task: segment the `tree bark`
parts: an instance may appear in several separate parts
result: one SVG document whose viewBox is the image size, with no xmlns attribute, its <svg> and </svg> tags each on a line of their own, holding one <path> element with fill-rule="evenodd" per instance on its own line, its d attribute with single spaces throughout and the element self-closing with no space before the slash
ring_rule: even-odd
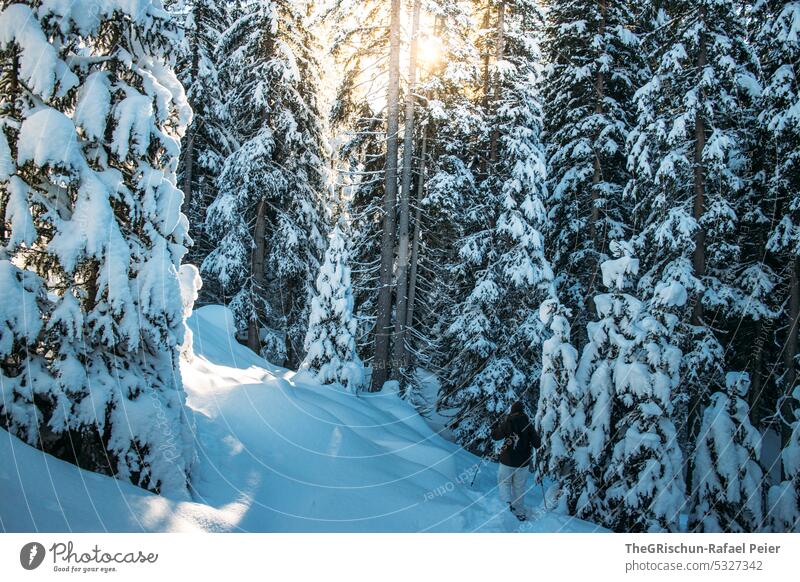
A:
<svg viewBox="0 0 800 582">
<path fill-rule="evenodd" d="M 490 58 L 489 47 L 484 47 L 485 49 L 482 58 L 482 71 L 483 85 L 482 106 L 484 109 L 488 108 L 491 89 L 491 85 L 489 72 Z M 487 4 L 482 23 L 482 28 L 485 32 L 489 28 L 491 17 L 491 4 Z"/>
<path fill-rule="evenodd" d="M 391 0 L 390 35 L 389 76 L 387 91 L 387 150 L 385 180 L 383 231 L 382 235 L 380 281 L 378 296 L 378 305 L 375 332 L 375 351 L 372 370 L 371 391 L 380 391 L 388 376 L 389 360 L 389 343 L 391 331 L 392 288 L 395 228 L 395 212 L 397 189 L 397 173 L 399 98 L 400 21 L 401 0 Z"/>
<path fill-rule="evenodd" d="M 259 332 L 262 315 L 260 304 L 265 281 L 264 276 L 266 217 L 266 203 L 263 199 L 258 206 L 254 234 L 254 247 L 251 257 L 251 292 L 253 296 L 253 303 L 257 304 L 255 308 L 255 317 L 251 317 L 248 323 L 248 329 L 247 346 L 256 353 L 260 353 L 261 345 Z"/>
<path fill-rule="evenodd" d="M 499 62 L 503 57 L 505 48 L 504 43 L 504 28 L 505 2 L 501 2 L 498 8 L 498 13 L 496 33 L 497 37 L 496 48 L 496 61 Z M 496 120 L 490 136 L 490 144 L 489 163 L 497 162 L 498 156 L 499 129 Z M 495 78 L 493 90 L 494 112 L 496 113 L 499 100 L 501 87 L 499 78 Z"/>
<path fill-rule="evenodd" d="M 183 205 L 184 213 L 187 213 L 191 205 L 192 197 L 193 164 L 194 160 L 194 141 L 195 135 L 194 122 L 187 128 L 184 150 L 184 171 L 183 175 L 182 188 L 184 195 Z"/>
<path fill-rule="evenodd" d="M 421 237 L 421 204 L 423 196 L 427 147 L 427 131 L 423 131 L 420 159 L 420 164 L 417 188 L 414 231 L 412 248 L 407 311 L 406 326 L 413 326 L 419 254 L 420 241 Z M 410 364 L 410 352 L 406 349 L 404 366 L 408 367 Z"/>
<path fill-rule="evenodd" d="M 705 203 L 705 169 L 702 157 L 705 144 L 705 121 L 700 110 L 695 115 L 693 190 L 694 194 L 693 207 L 693 218 L 699 222 L 703 216 Z M 687 423 L 689 443 L 695 443 L 699 428 L 700 410 L 702 400 L 697 386 L 690 394 Z M 699 224 L 695 236 L 695 247 L 693 255 L 693 270 L 696 278 L 701 279 L 705 276 L 705 231 Z M 706 51 L 705 40 L 701 31 L 700 36 L 697 61 L 698 77 L 702 76 L 704 67 L 706 63 Z M 698 296 L 693 306 L 691 321 L 692 325 L 697 326 L 701 324 L 703 316 L 702 298 Z M 692 461 L 687 459 L 687 471 L 686 482 L 691 485 L 694 469 Z M 705 22 L 705 12 L 701 7 L 700 20 Z M 703 96 L 701 92 L 700 98 L 701 104 Z"/>
<path fill-rule="evenodd" d="M 702 156 L 705 145 L 705 121 L 701 112 L 697 112 L 695 120 L 694 167 L 693 189 L 694 193 L 693 210 L 693 218 L 699 222 L 703 217 L 705 202 L 705 168 Z M 695 245 L 693 257 L 693 268 L 695 277 L 699 279 L 705 275 L 705 229 L 699 225 L 695 234 Z M 692 325 L 700 325 L 703 315 L 703 308 L 702 301 L 698 298 L 693 307 L 692 320 Z M 706 53 L 705 40 L 701 35 L 697 66 L 700 75 L 706 63 Z"/>
<path fill-rule="evenodd" d="M 589 226 L 591 247 L 596 253 L 596 259 L 588 286 L 586 290 L 587 295 L 586 300 L 589 313 L 594 313 L 596 308 L 595 303 L 596 282 L 600 268 L 600 263 L 605 251 L 605 242 L 604 237 L 598 237 L 599 209 L 597 205 L 598 197 L 598 187 L 602 179 L 602 167 L 599 153 L 593 147 L 593 166 L 592 185 L 590 189 L 590 215 Z M 604 110 L 603 104 L 605 91 L 604 73 L 598 69 L 595 73 L 594 85 L 595 97 L 595 115 L 601 115 Z M 599 32 L 600 36 L 604 35 L 606 26 L 606 18 L 607 4 L 606 0 L 600 0 L 599 7 L 601 18 L 599 26 Z"/>
<path fill-rule="evenodd" d="M 760 320 L 756 326 L 757 333 L 754 347 L 753 362 L 750 375 L 751 379 L 751 387 L 748 396 L 748 402 L 750 409 L 750 417 L 751 423 L 755 426 L 760 426 L 761 421 L 760 404 L 763 388 L 763 384 L 761 370 L 763 363 L 763 338 L 769 333 L 770 327 L 769 321 Z"/>
<path fill-rule="evenodd" d="M 602 178 L 602 170 L 599 153 L 595 150 L 593 153 L 593 166 L 592 187 L 590 193 L 590 212 L 591 216 L 590 223 L 590 234 L 594 249 L 598 248 L 597 231 L 597 224 L 599 220 L 599 210 L 597 206 L 598 197 L 597 192 L 598 185 Z M 595 115 L 600 116 L 603 112 L 603 105 L 605 89 L 604 76 L 603 72 L 598 69 L 595 74 L 594 91 L 595 89 Z M 599 33 L 601 37 L 604 35 L 606 26 L 606 15 L 607 5 L 606 0 L 600 0 L 599 7 L 601 18 L 599 26 Z"/>
<path fill-rule="evenodd" d="M 193 178 L 194 156 L 194 143 L 196 131 L 195 128 L 197 121 L 194 119 L 187 129 L 185 138 L 184 155 L 184 170 L 182 184 L 182 188 L 184 195 L 184 201 L 183 203 L 184 213 L 188 213 L 191 204 L 193 193 L 192 184 Z M 195 28 L 193 36 L 194 44 L 192 57 L 190 77 L 193 84 L 197 82 L 197 78 L 199 67 L 199 49 L 200 35 L 197 14 L 195 14 Z"/>
<path fill-rule="evenodd" d="M 798 318 L 800 318 L 800 282 L 798 278 L 798 264 L 796 256 L 790 255 L 789 325 L 786 342 L 783 353 L 784 357 L 784 365 L 786 369 L 785 394 L 790 397 L 797 380 L 795 363 L 798 352 Z M 791 427 L 784 422 L 781 426 L 781 436 L 784 447 L 788 444 L 791 434 Z M 789 413 L 790 406 L 784 406 L 784 413 Z"/>
<path fill-rule="evenodd" d="M 393 371 L 395 379 L 400 380 L 406 360 L 405 334 L 408 298 L 409 226 L 409 202 L 412 184 L 413 145 L 414 127 L 414 106 L 416 87 L 416 75 L 419 27 L 421 0 L 414 0 L 408 68 L 408 86 L 405 96 L 404 139 L 403 162 L 399 208 L 398 249 L 395 335 L 394 344 L 394 362 Z"/>
</svg>

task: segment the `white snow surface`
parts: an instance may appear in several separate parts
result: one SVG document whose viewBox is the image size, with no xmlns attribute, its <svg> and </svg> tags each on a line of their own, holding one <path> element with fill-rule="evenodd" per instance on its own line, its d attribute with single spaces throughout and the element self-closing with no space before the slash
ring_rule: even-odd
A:
<svg viewBox="0 0 800 582">
<path fill-rule="evenodd" d="M 231 313 L 222 306 L 206 306 L 196 311 L 188 321 L 194 340 L 194 359 L 181 363 L 189 411 L 195 418 L 198 459 L 192 471 L 192 501 L 183 501 L 159 496 L 122 481 L 83 470 L 43 453 L 0 429 L 0 531 L 104 531 L 121 532 L 242 531 L 307 532 L 390 531 L 586 532 L 601 530 L 597 525 L 543 510 L 540 486 L 529 479 L 526 499 L 530 520 L 519 523 L 498 499 L 496 484 L 497 464 L 484 462 L 438 435 L 412 407 L 393 392 L 355 395 L 335 386 L 323 386 L 272 365 L 235 341 Z M 470 486 L 476 467 L 481 470 Z"/>
</svg>

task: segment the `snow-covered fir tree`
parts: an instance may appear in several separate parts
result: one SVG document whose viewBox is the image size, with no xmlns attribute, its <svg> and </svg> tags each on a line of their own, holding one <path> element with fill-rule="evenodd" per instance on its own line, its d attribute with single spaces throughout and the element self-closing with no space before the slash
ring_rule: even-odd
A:
<svg viewBox="0 0 800 582">
<path fill-rule="evenodd" d="M 311 304 L 309 324 L 304 346 L 307 353 L 300 369 L 307 369 L 323 384 L 338 383 L 355 392 L 364 384 L 363 366 L 357 354 L 355 338 L 357 325 L 353 312 L 353 301 L 348 243 L 338 224 L 329 235 L 328 247 L 316 281 L 316 294 Z"/>
<path fill-rule="evenodd" d="M 757 85 L 754 75 L 757 68 L 752 48 L 747 43 L 743 14 L 734 0 L 672 1 L 655 15 L 651 79 L 636 92 L 637 123 L 629 138 L 629 168 L 634 177 L 627 192 L 635 206 L 635 245 L 643 267 L 639 285 L 640 295 L 651 297 L 679 283 L 688 293 L 688 308 L 683 310 L 676 334 L 684 355 L 676 418 L 685 448 L 692 448 L 703 398 L 709 386 L 723 385 L 724 349 L 711 321 L 734 312 L 743 295 L 734 267 L 740 252 L 736 231 L 738 219 L 736 198 L 748 174 L 741 154 L 745 141 L 740 120 L 747 117 L 748 98 Z"/>
<path fill-rule="evenodd" d="M 729 372 L 726 376 L 726 391 L 713 393 L 709 407 L 705 409 L 694 455 L 694 466 L 688 531 L 711 532 L 752 532 L 761 529 L 764 514 L 763 491 L 763 472 L 759 462 L 761 451 L 761 436 L 749 421 L 749 404 L 744 400 L 750 388 L 750 377 L 744 372 Z"/>
<path fill-rule="evenodd" d="M 540 140 L 541 110 L 538 98 L 538 50 L 536 35 L 541 25 L 541 15 L 535 1 L 501 2 L 496 13 L 497 54 L 489 84 L 491 93 L 488 99 L 485 174 L 477 186 L 475 198 L 467 200 L 474 222 L 465 226 L 466 234 L 460 242 L 459 256 L 464 265 L 463 294 L 452 310 L 451 322 L 445 333 L 452 350 L 443 404 L 458 410 L 452 424 L 456 437 L 461 444 L 480 454 L 490 454 L 494 447 L 490 435 L 492 425 L 514 401 L 524 397 L 531 414 L 534 403 L 533 387 L 540 373 L 539 355 L 546 332 L 538 314 L 540 303 L 552 297 L 553 273 L 545 256 L 542 232 L 548 218 L 543 204 L 545 174 L 544 151 Z"/>
<path fill-rule="evenodd" d="M 781 299 L 788 296 L 778 320 L 782 325 L 776 327 L 776 344 L 782 348 L 776 405 L 783 445 L 781 456 L 782 479 L 768 490 L 767 507 L 770 529 L 774 532 L 800 532 L 800 410 L 797 404 L 800 399 L 800 388 L 797 384 L 798 320 L 800 316 L 800 276 L 798 272 L 798 255 L 800 251 L 800 203 L 796 194 L 800 188 L 800 85 L 800 39 L 797 32 L 800 28 L 800 1 L 758 1 L 755 10 L 758 28 L 754 39 L 760 52 L 764 77 L 759 120 L 768 137 L 764 150 L 769 153 L 766 172 L 768 189 L 765 197 L 777 202 L 774 226 L 769 234 L 767 249 L 774 258 L 788 289 Z"/>
<path fill-rule="evenodd" d="M 324 200 L 327 195 L 324 130 L 319 98 L 319 65 L 315 55 L 318 47 L 306 18 L 304 3 L 279 0 L 267 2 L 246 1 L 237 12 L 235 22 L 223 35 L 219 46 L 221 82 L 226 90 L 226 114 L 239 147 L 224 160 L 217 182 L 218 195 L 207 211 L 206 228 L 216 245 L 203 262 L 202 271 L 219 285 L 224 296 L 236 316 L 237 325 L 247 340 L 247 345 L 275 363 L 295 366 L 301 361 L 314 280 L 324 246 Z"/>
<path fill-rule="evenodd" d="M 767 500 L 767 510 L 770 530 L 777 533 L 786 532 L 800 532 L 800 409 L 795 406 L 794 419 L 790 427 L 790 436 L 781 453 L 783 480 L 769 489 Z M 793 395 L 796 402 L 800 401 L 800 388 L 795 388 Z"/>
<path fill-rule="evenodd" d="M 375 1 L 337 0 L 325 17 L 331 28 L 331 51 L 335 64 L 342 68 L 330 114 L 337 147 L 334 153 L 337 175 L 337 186 L 344 194 L 348 207 L 355 310 L 359 328 L 359 352 L 367 361 L 371 360 L 374 350 L 374 331 L 380 261 L 382 210 L 384 191 L 384 170 L 386 162 L 385 125 L 384 114 L 377 105 L 384 105 L 387 78 L 386 55 L 388 51 L 388 3 Z"/>
<path fill-rule="evenodd" d="M 775 378 L 774 397 L 766 400 L 762 407 L 766 415 L 774 416 L 774 402 L 787 403 L 797 384 L 798 324 L 800 317 L 800 273 L 797 268 L 800 251 L 800 202 L 796 194 L 800 189 L 800 100 L 800 39 L 797 32 L 800 27 L 800 1 L 779 2 L 762 0 L 755 3 L 752 21 L 755 27 L 754 42 L 759 51 L 763 77 L 763 91 L 758 102 L 758 122 L 764 138 L 756 145 L 764 158 L 764 183 L 759 197 L 767 204 L 765 225 L 766 253 L 763 261 L 778 273 L 782 283 L 775 294 L 778 305 L 774 319 L 774 344 L 777 348 L 766 361 L 768 379 Z M 782 439 L 785 446 L 793 438 L 789 420 L 780 424 Z M 782 415 L 791 419 L 791 413 L 787 409 Z"/>
<path fill-rule="evenodd" d="M 181 136 L 192 115 L 183 89 L 172 71 L 173 47 L 181 42 L 175 23 L 158 0 L 135 2 L 76 0 L 69 2 L 45 1 L 4 3 L 0 18 L 0 217 L 0 292 L 5 306 L 0 331 L 0 418 L 3 426 L 29 443 L 90 470 L 103 472 L 171 496 L 185 497 L 194 453 L 177 359 L 184 336 L 183 306 L 178 275 L 188 224 L 181 212 L 182 194 L 175 184 Z"/>
<path fill-rule="evenodd" d="M 408 369 L 421 368 L 442 373 L 449 367 L 450 347 L 444 333 L 449 325 L 454 302 L 462 290 L 457 282 L 464 272 L 457 246 L 464 233 L 464 225 L 476 222 L 475 209 L 465 202 L 475 200 L 478 165 L 477 154 L 485 132 L 483 111 L 480 105 L 481 75 L 478 54 L 472 38 L 474 21 L 469 17 L 467 3 L 451 0 L 436 0 L 437 26 L 420 40 L 423 44 L 416 92 L 421 95 L 415 124 L 417 136 L 413 159 L 418 159 L 416 191 L 411 199 L 413 236 L 408 294 L 408 332 L 405 339 L 408 349 Z M 406 391 L 413 391 L 420 387 L 413 381 Z"/>
<path fill-rule="evenodd" d="M 579 498 L 585 491 L 585 480 L 590 467 L 587 443 L 587 419 L 585 407 L 585 386 L 576 380 L 578 352 L 570 343 L 569 312 L 555 300 L 548 300 L 540 307 L 540 317 L 543 323 L 549 326 L 552 335 L 544 342 L 542 350 L 542 367 L 535 425 L 543 446 L 536 455 L 537 471 L 543 476 L 548 475 L 554 480 L 555 494 L 548 494 L 548 499 L 557 498 L 559 509 L 574 516 L 579 510 L 579 503 L 584 506 L 588 500 Z"/>
<path fill-rule="evenodd" d="M 547 248 L 552 248 L 560 298 L 573 312 L 581 334 L 587 316 L 592 312 L 591 299 L 600 289 L 599 265 L 608 257 L 608 241 L 622 239 L 628 230 L 627 212 L 621 196 L 628 179 L 625 156 L 625 145 L 632 118 L 631 98 L 645 71 L 639 39 L 635 33 L 631 3 L 626 0 L 548 0 L 544 47 L 546 62 L 543 85 L 544 117 L 547 147 L 549 196 L 547 204 L 551 219 Z"/>
<path fill-rule="evenodd" d="M 676 430 L 671 420 L 672 392 L 678 384 L 681 353 L 670 341 L 672 329 L 646 310 L 644 304 L 628 292 L 632 288 L 639 266 L 638 260 L 630 256 L 630 245 L 613 242 L 609 248 L 619 258 L 605 261 L 601 266 L 603 284 L 609 289 L 608 293 L 597 295 L 594 302 L 599 320 L 588 325 L 589 342 L 584 349 L 578 371 L 578 381 L 585 385 L 588 398 L 588 444 L 590 470 L 585 489 L 578 501 L 578 515 L 599 522 L 616 531 L 672 531 L 677 529 L 679 514 L 685 502 L 681 452 L 678 446 Z"/>
<path fill-rule="evenodd" d="M 605 296 L 599 305 L 595 302 L 597 321 L 587 323 L 587 343 L 582 350 L 576 376 L 586 395 L 587 448 L 590 460 L 590 472 L 586 479 L 580 507 L 577 512 L 581 517 L 601 523 L 611 523 L 603 492 L 605 468 L 609 465 L 612 452 L 614 431 L 625 410 L 615 397 L 614 361 L 622 356 L 619 343 L 633 344 L 633 327 L 639 312 L 631 312 L 632 308 L 640 309 L 640 303 L 628 294 L 617 293 Z M 631 275 L 627 274 L 628 282 Z"/>
<path fill-rule="evenodd" d="M 224 160 L 238 145 L 230 134 L 225 105 L 226 97 L 220 80 L 218 59 L 224 56 L 216 51 L 222 33 L 230 23 L 224 1 L 218 0 L 188 0 L 183 8 L 184 16 L 185 46 L 176 68 L 193 111 L 193 119 L 182 140 L 182 155 L 178 173 L 179 183 L 184 193 L 184 211 L 190 222 L 190 233 L 193 243 L 187 255 L 188 260 L 200 264 L 211 250 L 208 237 L 204 230 L 206 210 L 216 196 L 216 181 Z M 221 301 L 218 290 L 205 285 L 204 295 L 217 301 Z"/>
</svg>

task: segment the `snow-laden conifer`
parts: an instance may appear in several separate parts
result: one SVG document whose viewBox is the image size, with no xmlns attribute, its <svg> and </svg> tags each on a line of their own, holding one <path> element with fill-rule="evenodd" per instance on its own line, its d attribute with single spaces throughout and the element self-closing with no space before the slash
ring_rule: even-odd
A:
<svg viewBox="0 0 800 582">
<path fill-rule="evenodd" d="M 356 350 L 356 340 L 357 323 L 353 313 L 353 298 L 348 244 L 341 228 L 337 225 L 330 234 L 328 246 L 316 280 L 316 293 L 311 303 L 310 318 L 304 346 L 307 353 L 300 369 L 307 369 L 323 384 L 338 383 L 353 391 L 357 390 L 364 384 L 363 367 Z"/>
</svg>

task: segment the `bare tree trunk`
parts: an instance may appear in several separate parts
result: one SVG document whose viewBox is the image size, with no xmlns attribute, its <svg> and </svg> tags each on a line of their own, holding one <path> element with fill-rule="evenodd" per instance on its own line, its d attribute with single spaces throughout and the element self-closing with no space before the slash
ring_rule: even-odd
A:
<svg viewBox="0 0 800 582">
<path fill-rule="evenodd" d="M 420 242 L 421 236 L 421 204 L 423 196 L 427 147 L 427 131 L 423 131 L 420 159 L 420 164 L 417 188 L 414 231 L 411 257 L 411 261 L 406 326 L 413 326 L 418 267 Z M 410 366 L 410 352 L 406 349 L 404 366 Z"/>
<path fill-rule="evenodd" d="M 387 94 L 387 152 L 385 178 L 384 210 L 381 255 L 380 281 L 375 332 L 375 350 L 372 374 L 371 391 L 380 391 L 388 376 L 389 337 L 391 330 L 392 289 L 395 228 L 395 212 L 397 189 L 397 173 L 399 98 L 400 21 L 401 0 L 391 0 L 389 75 Z"/>
<path fill-rule="evenodd" d="M 184 151 L 184 171 L 183 175 L 182 188 L 184 195 L 183 206 L 185 214 L 191 206 L 192 197 L 193 193 L 192 188 L 194 157 L 194 140 L 195 136 L 194 121 L 187 129 Z"/>
<path fill-rule="evenodd" d="M 505 48 L 504 43 L 504 17 L 506 9 L 505 2 L 501 2 L 498 8 L 498 13 L 496 35 L 497 35 L 496 58 L 497 61 L 502 60 Z M 490 137 L 490 149 L 489 162 L 493 163 L 497 161 L 498 155 L 499 129 L 496 122 Z M 494 108 L 497 112 L 497 104 L 500 98 L 500 84 L 499 79 L 495 79 L 493 91 Z"/>
<path fill-rule="evenodd" d="M 484 51 L 482 57 L 482 70 L 483 90 L 481 102 L 482 109 L 487 112 L 488 108 L 491 90 L 490 73 L 490 54 L 488 46 L 484 46 Z M 485 31 L 489 29 L 491 18 L 491 3 L 487 3 L 481 27 Z M 488 164 L 488 158 L 480 154 L 479 171 L 482 175 L 487 172 Z"/>
<path fill-rule="evenodd" d="M 705 198 L 705 168 L 702 157 L 705 144 L 705 120 L 699 110 L 695 117 L 694 169 L 693 186 L 694 193 L 693 208 L 693 218 L 699 222 L 704 212 Z M 697 387 L 690 392 L 687 423 L 689 443 L 695 443 L 699 427 L 701 400 Z M 695 235 L 695 246 L 693 258 L 693 269 L 695 277 L 699 279 L 705 275 L 705 230 L 699 226 Z M 691 322 L 693 326 L 700 326 L 703 316 L 702 298 L 697 297 L 693 307 Z M 697 63 L 698 75 L 702 75 L 702 70 L 706 63 L 706 51 L 705 40 L 701 32 Z M 689 460 L 687 464 L 687 471 L 686 482 L 692 484 L 694 464 Z M 705 11 L 701 7 L 700 18 L 704 23 L 705 17 Z"/>
<path fill-rule="evenodd" d="M 260 295 L 264 288 L 264 275 L 266 216 L 266 203 L 263 199 L 258 206 L 254 234 L 254 248 L 251 257 L 251 293 L 259 295 L 257 299 L 253 297 L 253 301 L 262 301 Z M 260 353 L 261 345 L 259 333 L 260 329 L 260 321 L 263 315 L 259 305 L 255 308 L 256 316 L 248 321 L 248 329 L 247 346 L 256 353 Z"/>
<path fill-rule="evenodd" d="M 416 71 L 421 0 L 414 0 L 408 70 L 408 86 L 405 98 L 404 137 L 403 163 L 399 209 L 398 250 L 396 305 L 393 376 L 399 380 L 406 360 L 406 349 L 405 336 L 408 296 L 409 226 L 409 202 L 412 184 L 413 145 L 414 125 L 414 106 L 416 87 Z"/>
<path fill-rule="evenodd" d="M 196 132 L 196 120 L 191 123 L 187 129 L 183 154 L 184 170 L 183 175 L 182 188 L 184 195 L 184 200 L 183 204 L 184 212 L 188 212 L 191 204 L 193 194 L 192 183 L 193 179 L 194 157 L 194 144 Z M 200 32 L 196 13 L 195 15 L 195 28 L 193 36 L 194 45 L 193 50 L 190 74 L 193 83 L 197 82 L 197 78 L 199 67 L 199 48 L 198 50 Z"/>
<path fill-rule="evenodd" d="M 593 157 L 593 166 L 592 187 L 590 193 L 591 216 L 590 227 L 590 234 L 593 244 L 593 248 L 597 249 L 598 239 L 597 224 L 599 220 L 599 210 L 597 206 L 597 189 L 602 177 L 602 169 L 599 154 L 595 151 Z M 604 83 L 604 73 L 598 69 L 595 74 L 595 81 L 594 85 L 595 93 L 595 114 L 599 116 L 603 113 L 604 108 L 603 105 L 605 88 Z M 606 0 L 600 0 L 599 5 L 601 16 L 599 31 L 600 36 L 604 35 L 606 26 L 606 13 L 607 7 Z"/>
<path fill-rule="evenodd" d="M 693 191 L 694 189 L 693 218 L 699 222 L 703 216 L 705 203 L 705 167 L 702 157 L 705 144 L 705 121 L 701 113 L 697 113 L 695 120 L 694 168 Z M 705 274 L 705 228 L 699 227 L 695 235 L 695 246 L 693 258 L 693 268 L 695 277 L 702 278 Z M 694 303 L 692 318 L 692 325 L 699 325 L 703 316 L 703 303 L 699 300 Z M 704 38 L 701 37 L 697 66 L 701 72 L 706 63 L 706 50 Z"/>
<path fill-rule="evenodd" d="M 488 47 L 485 47 L 482 57 L 482 71 L 483 85 L 482 106 L 484 109 L 488 108 L 491 89 L 489 70 L 490 60 L 490 53 Z M 489 27 L 491 18 L 491 4 L 487 4 L 482 23 L 482 29 L 486 31 Z"/>
<path fill-rule="evenodd" d="M 19 80 L 18 76 L 19 66 L 19 55 L 18 50 L 12 45 L 7 48 L 11 53 L 11 63 L 7 70 L 10 77 L 9 88 L 8 94 L 3 102 L 0 102 L 1 108 L 0 113 L 12 117 L 17 117 L 18 113 L 17 108 L 17 102 L 19 91 Z M 10 236 L 10 231 L 7 235 L 5 226 L 6 222 L 6 203 L 0 202 L 0 244 L 5 245 L 7 236 Z M 11 156 L 14 160 L 17 155 L 17 140 L 13 138 L 7 140 L 9 146 L 11 150 Z M 0 252 L 0 258 L 5 259 L 10 257 L 3 256 Z M 5 61 L 2 66 L 6 66 Z"/>
<path fill-rule="evenodd" d="M 798 352 L 798 319 L 800 315 L 800 281 L 798 281 L 798 264 L 797 259 L 793 254 L 790 258 L 790 286 L 789 309 L 789 327 L 785 346 L 783 352 L 786 371 L 785 390 L 785 395 L 791 395 L 797 380 L 796 367 L 796 359 Z M 791 434 L 791 427 L 782 422 L 781 434 L 783 445 L 788 444 Z M 789 412 L 790 406 L 784 406 L 784 413 Z"/>
<path fill-rule="evenodd" d="M 592 186 L 590 190 L 590 221 L 589 226 L 592 248 L 597 254 L 596 260 L 588 287 L 586 300 L 589 313 L 594 313 L 596 308 L 595 303 L 595 288 L 600 265 L 601 257 L 604 253 L 605 240 L 603 236 L 598 237 L 599 209 L 597 205 L 598 197 L 598 187 L 602 179 L 602 169 L 599 152 L 593 151 L 593 167 Z M 595 115 L 601 115 L 604 109 L 603 105 L 605 92 L 604 73 L 598 69 L 595 74 L 594 86 L 595 94 Z M 601 16 L 599 31 L 600 36 L 604 35 L 606 26 L 606 18 L 607 4 L 606 0 L 600 0 L 599 5 Z"/>
<path fill-rule="evenodd" d="M 763 338 L 769 333 L 771 326 L 769 321 L 760 320 L 756 327 L 757 333 L 755 346 L 753 346 L 755 350 L 753 357 L 752 373 L 750 375 L 752 380 L 750 392 L 748 395 L 748 402 L 750 409 L 750 417 L 751 421 L 754 426 L 759 426 L 761 422 L 760 404 L 763 388 L 763 383 L 761 371 L 763 363 Z"/>
</svg>

